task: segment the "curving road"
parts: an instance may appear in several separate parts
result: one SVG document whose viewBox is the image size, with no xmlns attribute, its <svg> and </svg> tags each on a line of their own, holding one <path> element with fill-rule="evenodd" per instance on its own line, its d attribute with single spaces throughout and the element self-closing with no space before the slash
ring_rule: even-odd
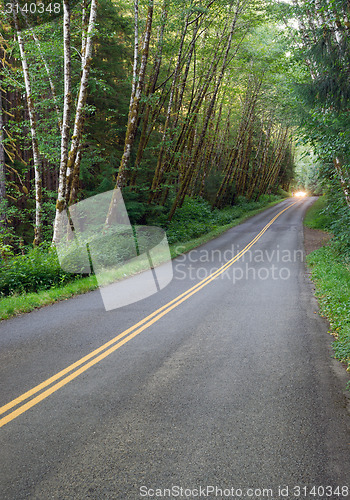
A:
<svg viewBox="0 0 350 500">
<path fill-rule="evenodd" d="M 105 312 L 99 290 L 1 323 L 0 328 L 0 447 L 0 498 L 14 500 L 27 499 L 57 500 L 169 498 L 253 498 L 350 499 L 350 428 L 349 401 L 344 392 L 347 374 L 332 357 L 327 324 L 317 313 L 317 304 L 304 262 L 302 218 L 314 198 L 303 200 L 287 200 L 267 210 L 205 245 L 173 261 L 174 277 L 170 285 L 151 297 L 129 306 Z"/>
</svg>

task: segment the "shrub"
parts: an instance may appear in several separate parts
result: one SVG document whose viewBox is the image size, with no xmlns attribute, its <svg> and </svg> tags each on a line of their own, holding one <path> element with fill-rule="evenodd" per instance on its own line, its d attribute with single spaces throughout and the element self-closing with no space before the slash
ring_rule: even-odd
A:
<svg viewBox="0 0 350 500">
<path fill-rule="evenodd" d="M 215 213 L 212 212 L 210 204 L 206 201 L 200 198 L 193 199 L 188 197 L 187 196 L 182 207 L 178 208 L 172 220 L 167 229 L 168 243 L 181 242 L 195 238 L 211 230 L 215 222 Z"/>
<path fill-rule="evenodd" d="M 79 268 L 82 264 L 79 253 L 72 252 L 67 254 L 67 264 L 71 265 L 70 269 L 74 269 L 75 262 L 77 274 L 65 272 L 60 266 L 55 249 L 46 244 L 34 249 L 30 249 L 26 255 L 21 255 L 4 260 L 0 265 L 0 295 L 4 296 L 15 293 L 36 292 L 67 283 L 82 277 L 79 273 Z M 210 203 L 201 198 L 194 199 L 187 197 L 182 207 L 177 210 L 172 221 L 167 228 L 167 236 L 169 244 L 187 241 L 198 237 L 214 229 L 218 226 L 225 226 L 250 211 L 263 206 L 278 197 L 271 195 L 265 195 L 256 202 L 248 201 L 245 197 L 240 197 L 235 205 L 221 210 L 216 209 L 212 210 Z M 90 252 L 93 251 L 94 263 L 100 267 L 107 267 L 121 263 L 133 257 L 134 253 L 133 239 L 131 242 L 129 231 L 125 235 L 119 233 L 116 246 L 115 235 L 96 238 L 90 245 Z M 138 235 L 138 243 L 140 252 L 154 244 L 154 235 L 147 232 L 145 227 Z M 165 214 L 159 212 L 154 224 L 166 227 L 167 223 Z M 134 204 L 135 216 L 139 207 Z"/>
<path fill-rule="evenodd" d="M 26 255 L 20 255 L 13 258 L 7 262 L 2 262 L 0 269 L 0 295 L 9 295 L 14 293 L 33 292 L 49 288 L 53 286 L 63 284 L 76 278 L 76 276 L 72 274 L 64 272 L 60 267 L 55 249 L 42 247 L 30 250 Z"/>
<path fill-rule="evenodd" d="M 279 199 L 278 195 L 262 195 L 257 202 L 247 200 L 244 196 L 237 197 L 235 205 L 220 210 L 216 209 L 212 210 L 210 204 L 206 201 L 200 198 L 195 199 L 187 197 L 182 207 L 177 210 L 172 220 L 167 229 L 167 235 L 169 243 L 181 242 L 196 238 L 218 226 L 223 226 L 229 224 L 235 219 L 241 217 L 246 213 L 253 210 L 264 206 L 271 202 Z"/>
<path fill-rule="evenodd" d="M 330 322 L 332 332 L 335 338 L 333 345 L 336 357 L 340 361 L 348 364 L 350 369 L 350 311 L 349 307 L 350 299 L 350 273 L 348 267 L 334 250 L 333 246 L 325 246 L 309 254 L 307 258 L 307 262 L 311 267 L 312 277 L 316 284 L 316 288 L 322 314 L 328 318 Z M 348 387 L 350 390 L 350 382 Z"/>
<path fill-rule="evenodd" d="M 350 210 L 342 193 L 338 191 L 333 191 L 332 193 L 328 193 L 327 198 L 327 204 L 321 213 L 327 220 L 327 229 L 331 231 L 335 236 L 333 244 L 336 251 L 345 261 L 350 262 Z"/>
</svg>

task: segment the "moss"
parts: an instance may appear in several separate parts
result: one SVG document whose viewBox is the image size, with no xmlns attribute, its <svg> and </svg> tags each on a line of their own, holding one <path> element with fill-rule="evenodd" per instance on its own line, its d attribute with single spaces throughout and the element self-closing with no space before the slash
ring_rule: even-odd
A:
<svg viewBox="0 0 350 500">
<path fill-rule="evenodd" d="M 64 210 L 66 205 L 65 200 L 57 200 L 56 204 L 56 208 L 61 214 L 63 210 Z"/>
</svg>

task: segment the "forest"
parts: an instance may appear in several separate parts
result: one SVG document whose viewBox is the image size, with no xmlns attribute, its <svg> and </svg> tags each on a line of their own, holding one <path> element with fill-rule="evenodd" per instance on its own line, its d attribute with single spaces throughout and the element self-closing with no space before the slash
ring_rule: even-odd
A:
<svg viewBox="0 0 350 500">
<path fill-rule="evenodd" d="M 327 193 L 327 211 L 330 229 L 335 236 L 338 250 L 344 258 L 350 258 L 350 176 L 349 61 L 350 5 L 342 0 L 294 0 L 286 2 L 270 0 L 90 0 L 57 2 L 21 0 L 0 1 L 0 251 L 3 269 L 0 287 L 1 294 L 41 289 L 73 278 L 58 270 L 54 249 L 60 213 L 77 202 L 118 187 L 122 191 L 131 224 L 156 225 L 166 229 L 170 243 L 188 240 L 209 231 L 213 226 L 227 224 L 241 212 L 287 196 L 296 188 L 305 189 L 311 194 Z M 312 158 L 303 174 L 298 173 L 298 166 L 307 158 Z M 23 278 L 34 261 L 37 269 L 31 279 Z"/>
</svg>

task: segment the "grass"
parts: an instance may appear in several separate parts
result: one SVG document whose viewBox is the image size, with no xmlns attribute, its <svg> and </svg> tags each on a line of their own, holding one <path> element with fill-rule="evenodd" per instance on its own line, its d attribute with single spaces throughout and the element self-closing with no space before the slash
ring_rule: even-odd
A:
<svg viewBox="0 0 350 500">
<path fill-rule="evenodd" d="M 35 293 L 14 294 L 0 300 L 0 319 L 7 319 L 18 314 L 29 312 L 37 308 L 52 304 L 60 300 L 64 300 L 76 295 L 85 293 L 93 290 L 97 288 L 97 281 L 95 276 L 90 276 L 75 281 L 60 287 L 55 287 Z"/>
<path fill-rule="evenodd" d="M 95 276 L 81 278 L 62 286 L 55 286 L 47 290 L 43 290 L 35 293 L 17 293 L 0 299 L 0 320 L 8 319 L 19 314 L 29 312 L 35 309 L 81 294 L 83 294 L 98 288 L 97 280 Z M 249 210 L 229 223 L 216 227 L 202 235 L 189 241 L 177 242 L 170 244 L 170 254 L 172 259 L 183 253 L 186 253 L 195 248 L 217 237 L 233 227 L 238 225 L 264 210 L 281 202 L 284 198 L 280 198 L 261 207 Z M 143 270 L 131 263 L 123 266 L 118 275 L 114 276 L 115 279 L 123 279 L 127 276 L 130 276 Z"/>
<path fill-rule="evenodd" d="M 329 227 L 332 220 L 331 220 L 330 216 L 325 213 L 324 210 L 327 204 L 326 196 L 321 196 L 308 210 L 304 219 L 304 225 L 312 229 L 322 230 L 327 231 Z"/>
<path fill-rule="evenodd" d="M 350 271 L 346 264 L 340 260 L 330 245 L 310 253 L 306 260 L 311 268 L 312 278 L 316 286 L 316 295 L 319 301 L 321 314 L 329 319 L 331 327 L 331 332 L 335 339 L 333 345 L 336 359 L 348 365 L 348 371 L 350 371 Z"/>
<path fill-rule="evenodd" d="M 331 328 L 330 332 L 335 339 L 332 344 L 335 354 L 335 358 L 348 366 L 347 370 L 350 371 L 350 268 L 341 258 L 332 245 L 327 245 L 311 253 L 307 257 L 307 262 L 311 268 L 312 278 L 316 287 L 316 296 L 319 302 L 321 314 L 329 320 Z M 325 200 L 321 198 L 311 207 L 306 216 L 305 220 L 306 226 L 316 229 L 324 229 L 328 227 L 329 220 L 322 212 L 325 205 Z M 350 381 L 347 388 L 350 390 Z"/>
</svg>

